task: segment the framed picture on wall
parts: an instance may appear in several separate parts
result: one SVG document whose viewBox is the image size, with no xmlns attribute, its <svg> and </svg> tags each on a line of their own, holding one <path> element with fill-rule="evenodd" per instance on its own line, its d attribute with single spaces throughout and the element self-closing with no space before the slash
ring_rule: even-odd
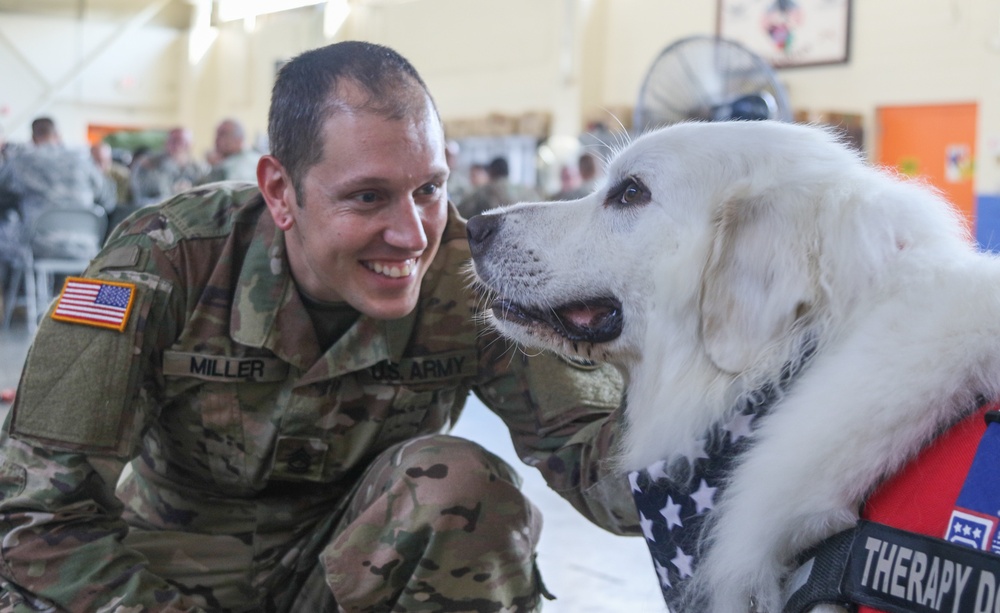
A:
<svg viewBox="0 0 1000 613">
<path fill-rule="evenodd" d="M 851 0 L 718 0 L 717 36 L 738 42 L 763 58 L 776 68 L 844 63 L 849 59 Z"/>
</svg>

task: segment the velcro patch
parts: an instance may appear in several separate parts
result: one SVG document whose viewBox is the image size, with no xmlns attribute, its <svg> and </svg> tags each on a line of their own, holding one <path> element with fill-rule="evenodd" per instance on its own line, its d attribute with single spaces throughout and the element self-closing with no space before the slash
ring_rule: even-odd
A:
<svg viewBox="0 0 1000 613">
<path fill-rule="evenodd" d="M 247 381 L 266 382 L 279 382 L 288 378 L 289 365 L 277 358 L 257 357 L 228 357 L 167 350 L 163 352 L 163 362 L 162 371 L 164 375 L 188 376 L 210 381 L 233 382 Z"/>
<path fill-rule="evenodd" d="M 74 277 L 68 277 L 57 300 L 51 316 L 54 320 L 111 329 L 121 332 L 126 327 L 136 295 L 136 284 Z"/>
<path fill-rule="evenodd" d="M 398 362 L 383 361 L 360 373 L 361 380 L 367 383 L 415 385 L 425 383 L 435 383 L 476 376 L 478 369 L 478 364 L 475 353 L 466 351 L 405 357 Z"/>
</svg>

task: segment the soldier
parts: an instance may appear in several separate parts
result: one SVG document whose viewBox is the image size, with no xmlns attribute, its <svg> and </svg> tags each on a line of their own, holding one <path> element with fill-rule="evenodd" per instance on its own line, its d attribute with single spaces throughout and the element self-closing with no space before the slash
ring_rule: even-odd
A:
<svg viewBox="0 0 1000 613">
<path fill-rule="evenodd" d="M 580 191 L 582 195 L 577 197 L 588 195 L 596 190 L 601 179 L 601 171 L 598 160 L 594 154 L 589 152 L 583 152 L 578 159 L 578 169 L 581 181 Z"/>
<path fill-rule="evenodd" d="M 114 210 L 116 204 L 113 192 L 105 189 L 104 178 L 85 152 L 74 151 L 63 145 L 53 119 L 46 117 L 39 117 L 32 122 L 32 146 L 24 148 L 8 162 L 0 167 L 0 192 L 11 194 L 18 202 L 18 207 L 24 227 L 29 228 L 43 211 L 56 207 L 74 207 L 89 208 L 99 205 L 109 212 Z"/>
<path fill-rule="evenodd" d="M 478 187 L 457 204 L 459 212 L 467 219 L 490 209 L 509 204 L 527 201 L 536 201 L 541 199 L 536 191 L 529 187 L 512 183 L 509 178 L 509 165 L 505 157 L 496 157 L 485 167 L 489 178 L 487 183 Z"/>
<path fill-rule="evenodd" d="M 304 53 L 282 67 L 274 87 L 268 125 L 273 150 L 258 165 L 258 186 L 227 183 L 199 188 L 140 211 L 120 225 L 83 277 L 61 295 L 38 330 L 0 445 L 0 572 L 9 606 L 76 611 L 536 611 L 546 593 L 533 558 L 542 518 L 520 491 L 515 470 L 477 444 L 445 434 L 472 390 L 506 422 L 521 457 L 591 521 L 620 534 L 639 532 L 628 483 L 604 464 L 618 431 L 621 381 L 608 367 L 578 366 L 549 354 L 528 357 L 503 342 L 475 316 L 481 302 L 464 275 L 469 257 L 464 223 L 444 197 L 447 175 L 442 124 L 424 83 L 409 62 L 385 47 L 347 41 Z"/>
<path fill-rule="evenodd" d="M 581 188 L 581 181 L 580 176 L 576 168 L 565 164 L 560 167 L 560 189 L 551 195 L 549 199 L 555 201 L 565 201 L 578 199 L 583 197 L 590 192 L 584 193 Z"/>
<path fill-rule="evenodd" d="M 200 183 L 209 170 L 207 165 L 195 159 L 191 152 L 191 132 L 185 128 L 177 127 L 168 131 L 163 151 L 143 157 L 135 164 L 131 174 L 131 188 L 135 207 L 141 207 L 156 203 Z"/>
<path fill-rule="evenodd" d="M 260 154 L 245 147 L 245 131 L 241 123 L 234 119 L 226 119 L 219 123 L 216 129 L 215 146 L 214 153 L 217 157 L 209 173 L 202 179 L 201 183 L 207 183 L 221 181 L 255 181 L 257 164 Z"/>
<path fill-rule="evenodd" d="M 129 183 L 130 173 L 128 167 L 114 160 L 111 145 L 102 141 L 93 144 L 90 149 L 92 161 L 96 165 L 104 179 L 105 189 L 113 192 L 116 205 L 115 210 L 121 206 L 127 206 L 131 200 Z"/>
<path fill-rule="evenodd" d="M 446 162 L 449 168 L 449 175 L 447 185 L 448 198 L 453 202 L 459 202 L 473 189 L 469 178 L 465 172 L 461 167 L 461 163 L 459 158 L 460 146 L 458 142 L 450 139 L 446 144 L 445 152 L 446 156 Z"/>
</svg>

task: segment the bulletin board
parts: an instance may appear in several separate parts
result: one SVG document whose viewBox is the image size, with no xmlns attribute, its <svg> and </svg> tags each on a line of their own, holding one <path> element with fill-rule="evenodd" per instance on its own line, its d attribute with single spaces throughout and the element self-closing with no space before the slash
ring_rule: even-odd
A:
<svg viewBox="0 0 1000 613">
<path fill-rule="evenodd" d="M 845 63 L 849 60 L 850 40 L 851 0 L 718 0 L 717 25 L 717 36 L 738 42 L 777 68 Z"/>
</svg>

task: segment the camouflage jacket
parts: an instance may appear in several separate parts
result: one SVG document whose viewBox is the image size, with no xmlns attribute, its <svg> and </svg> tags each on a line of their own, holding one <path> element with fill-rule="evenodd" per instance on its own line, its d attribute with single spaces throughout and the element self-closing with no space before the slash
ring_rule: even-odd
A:
<svg viewBox="0 0 1000 613">
<path fill-rule="evenodd" d="M 202 177 L 199 183 L 204 184 L 222 181 L 255 181 L 257 164 L 261 156 L 258 152 L 247 149 L 224 158 L 212 167 L 206 175 Z"/>
<path fill-rule="evenodd" d="M 119 226 L 85 276 L 134 287 L 134 299 L 122 332 L 47 318 L 39 328 L 23 374 L 17 398 L 0 438 L 0 577 L 68 610 L 191 611 L 170 584 L 146 570 L 140 555 L 120 542 L 130 527 L 207 534 L 232 534 L 252 543 L 311 525 L 333 506 L 379 450 L 417 435 L 444 431 L 458 418 L 469 391 L 477 393 L 509 426 L 519 456 L 539 469 L 551 485 L 593 522 L 617 532 L 635 532 L 637 519 L 626 482 L 603 465 L 617 433 L 621 381 L 609 368 L 581 369 L 548 354 L 528 358 L 498 339 L 473 316 L 478 305 L 463 271 L 469 257 L 464 224 L 452 208 L 441 248 L 425 278 L 416 310 L 400 320 L 382 321 L 363 316 L 327 352 L 321 352 L 285 259 L 283 234 L 275 226 L 256 188 L 224 183 L 180 195 L 162 205 L 141 209 Z"/>
<path fill-rule="evenodd" d="M 158 203 L 180 192 L 200 183 L 209 170 L 207 165 L 192 159 L 180 164 L 164 150 L 156 154 L 142 160 L 133 169 L 129 178 L 131 195 L 135 205 L 142 207 Z"/>
<path fill-rule="evenodd" d="M 104 189 L 104 180 L 99 170 L 86 153 L 57 144 L 44 144 L 24 148 L 6 164 L 0 166 L 0 191 L 13 195 L 17 200 L 25 226 L 29 229 L 43 211 L 52 208 L 89 208 L 97 204 L 108 210 L 112 210 L 116 204 L 113 193 Z"/>
</svg>

